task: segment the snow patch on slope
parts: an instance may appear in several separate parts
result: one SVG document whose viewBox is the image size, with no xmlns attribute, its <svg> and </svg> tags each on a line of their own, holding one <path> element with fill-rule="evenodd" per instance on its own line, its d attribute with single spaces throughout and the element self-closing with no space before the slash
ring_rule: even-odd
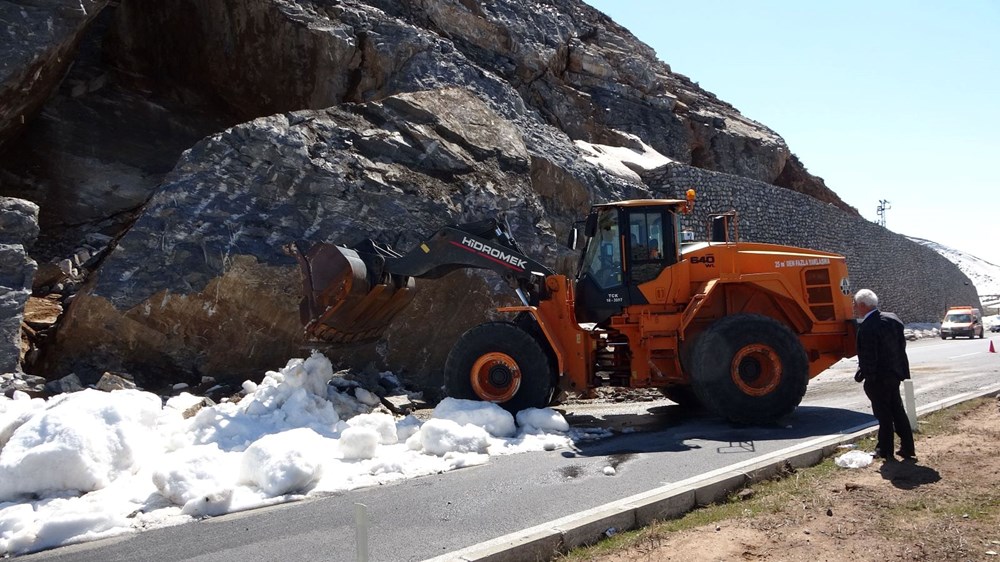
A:
<svg viewBox="0 0 1000 562">
<path fill-rule="evenodd" d="M 993 305 L 1000 304 L 1000 266 L 947 246 L 931 241 L 914 237 L 907 237 L 912 241 L 930 248 L 937 252 L 956 265 L 970 280 L 975 285 L 983 306 L 989 308 Z"/>
</svg>

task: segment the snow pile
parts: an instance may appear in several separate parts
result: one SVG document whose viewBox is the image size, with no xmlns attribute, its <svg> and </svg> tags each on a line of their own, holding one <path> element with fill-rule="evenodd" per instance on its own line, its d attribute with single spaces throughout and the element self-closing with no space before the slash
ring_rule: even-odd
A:
<svg viewBox="0 0 1000 562">
<path fill-rule="evenodd" d="M 203 398 L 184 393 L 163 403 L 157 395 L 132 389 L 107 393 L 91 390 L 40 400 L 19 392 L 11 399 L 0 397 L 0 557 L 189 521 L 194 518 L 222 514 L 305 497 L 420 476 L 488 462 L 490 456 L 562 448 L 576 440 L 607 436 L 609 432 L 591 433 L 570 429 L 563 416 L 551 409 L 524 410 L 515 417 L 495 404 L 445 399 L 424 422 L 412 416 L 397 418 L 378 407 L 378 398 L 335 375 L 327 358 L 315 352 L 309 359 L 292 359 L 282 370 L 267 372 L 260 384 L 244 383 L 245 395 L 237 401 L 208 406 Z"/>
<path fill-rule="evenodd" d="M 89 389 L 78 393 L 61 395 L 52 399 L 41 416 L 20 415 L 3 429 L 0 434 L 10 434 L 0 453 L 0 501 L 23 494 L 43 494 L 70 491 L 88 492 L 104 488 L 120 476 L 132 473 L 147 460 L 152 452 L 147 433 L 154 430 L 161 405 L 158 396 L 134 390 L 122 390 L 117 396 Z"/>
<path fill-rule="evenodd" d="M 909 323 L 905 325 L 904 334 L 907 340 L 914 340 L 928 338 L 935 338 L 939 336 L 939 323 Z"/>
</svg>

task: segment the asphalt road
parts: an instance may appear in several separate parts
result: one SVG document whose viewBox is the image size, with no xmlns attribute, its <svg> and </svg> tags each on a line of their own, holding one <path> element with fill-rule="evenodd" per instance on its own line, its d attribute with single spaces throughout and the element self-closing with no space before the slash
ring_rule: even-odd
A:
<svg viewBox="0 0 1000 562">
<path fill-rule="evenodd" d="M 65 547 L 22 557 L 26 560 L 88 561 L 183 560 L 241 561 L 250 560 L 303 560 L 356 561 L 355 503 L 365 504 L 370 520 L 369 549 L 371 561 L 424 560 L 529 527 L 827 435 L 849 433 L 874 422 L 860 385 L 852 380 L 857 362 L 846 359 L 813 380 L 798 411 L 773 427 L 739 427 L 708 416 L 690 416 L 667 400 L 625 404 L 586 404 L 566 408 L 566 416 L 574 426 L 630 428 L 614 437 L 579 445 L 574 449 L 493 458 L 487 465 L 242 513 L 106 540 Z M 988 338 L 971 340 L 922 340 L 908 345 L 917 406 L 1000 383 L 1000 353 L 988 354 Z M 603 474 L 607 465 L 616 468 L 613 476 Z M 1000 336 L 994 335 L 994 345 L 1000 350 Z"/>
</svg>

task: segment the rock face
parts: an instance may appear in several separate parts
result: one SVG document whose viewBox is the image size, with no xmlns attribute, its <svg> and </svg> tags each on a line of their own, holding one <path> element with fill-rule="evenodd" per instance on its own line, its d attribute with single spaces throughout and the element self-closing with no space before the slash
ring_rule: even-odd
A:
<svg viewBox="0 0 1000 562">
<path fill-rule="evenodd" d="M 775 132 L 753 121 L 656 59 L 655 52 L 601 13 L 576 0 L 550 0 L 542 3 L 435 0 L 308 2 L 289 0 L 261 0 L 245 4 L 237 14 L 229 5 L 192 0 L 154 3 L 124 1 L 119 9 L 114 47 L 121 64 L 139 75 L 168 77 L 193 89 L 206 90 L 246 118 L 302 108 L 322 108 L 346 101 L 363 102 L 413 90 L 462 84 L 490 100 L 504 116 L 523 125 L 538 118 L 566 133 L 571 139 L 611 145 L 625 143 L 622 132 L 635 135 L 666 156 L 685 163 L 815 193 L 825 200 L 851 210 L 817 178 L 809 175 Z M 522 112 L 523 105 L 531 110 L 530 120 Z"/>
<path fill-rule="evenodd" d="M 0 197 L 0 374 L 20 372 L 19 365 L 21 350 L 21 322 L 25 305 L 31 294 L 31 284 L 37 265 L 28 255 L 27 251 L 38 235 L 38 207 L 30 202 L 6 197 Z"/>
<path fill-rule="evenodd" d="M 36 114 L 60 82 L 67 67 L 71 64 L 77 43 L 90 22 L 106 4 L 108 0 L 82 0 L 70 3 L 59 0 L 14 0 L 0 4 L 0 20 L 5 31 L 3 56 L 0 60 L 0 149 L 14 138 Z"/>
<path fill-rule="evenodd" d="M 295 240 L 352 244 L 367 237 L 405 252 L 445 224 L 497 217 L 507 222 L 525 253 L 563 273 L 571 273 L 576 259 L 560 245 L 570 227 L 594 202 L 649 197 L 678 185 L 634 162 L 614 172 L 595 164 L 594 147 L 658 151 L 658 160 L 673 159 L 672 173 L 739 191 L 752 209 L 759 194 L 775 189 L 801 208 L 796 190 L 832 213 L 832 222 L 859 220 L 856 212 L 807 171 L 775 132 L 751 120 L 655 58 L 653 51 L 605 16 L 576 0 L 478 2 L 474 0 L 254 0 L 237 5 L 196 0 L 123 0 L 108 7 L 68 43 L 53 35 L 43 43 L 48 54 L 78 43 L 73 69 L 33 121 L 29 115 L 17 141 L 0 148 L 0 194 L 37 202 L 42 232 L 32 254 L 42 263 L 34 292 L 66 310 L 30 369 L 54 381 L 75 373 L 85 386 L 109 370 L 130 374 L 142 387 L 203 377 L 252 378 L 308 352 L 298 318 L 299 272 L 281 246 Z M 493 273 L 465 271 L 419 284 L 419 295 L 380 343 L 357 349 L 323 349 L 341 366 L 389 368 L 426 390 L 438 386 L 445 354 L 462 331 L 490 317 L 494 306 L 514 301 L 507 287 Z M 757 239 L 803 245 L 799 231 L 760 231 Z M 852 263 L 863 269 L 875 251 L 845 246 Z M 14 58 L 9 76 L 30 76 L 34 58 Z M 16 33 L 0 42 L 25 51 L 32 43 Z M 55 86 L 22 97 L 39 108 Z M 761 223 L 796 211 L 765 206 Z M 44 12 L 25 10 L 35 30 L 47 26 Z M 931 278 L 920 276 L 913 286 L 929 287 Z"/>
<path fill-rule="evenodd" d="M 0 193 L 29 200 L 39 205 L 42 231 L 33 253 L 41 264 L 70 258 L 82 240 L 96 236 L 111 239 L 134 219 L 134 212 L 147 200 L 164 176 L 175 165 L 180 154 L 203 137 L 236 122 L 231 119 L 202 110 L 191 95 L 186 104 L 143 90 L 122 88 L 116 69 L 108 65 L 102 54 L 102 44 L 114 17 L 114 7 L 102 11 L 72 38 L 77 51 L 64 52 L 71 46 L 58 43 L 49 46 L 50 57 L 60 58 L 63 64 L 50 88 L 19 92 L 17 102 L 44 106 L 15 139 L 0 147 Z M 24 48 L 17 38 L 0 38 L 0 50 L 18 52 Z M 33 26 L 47 26 L 48 11 L 26 10 L 38 19 Z M 21 72 L 32 72 L 27 66 Z"/>
</svg>

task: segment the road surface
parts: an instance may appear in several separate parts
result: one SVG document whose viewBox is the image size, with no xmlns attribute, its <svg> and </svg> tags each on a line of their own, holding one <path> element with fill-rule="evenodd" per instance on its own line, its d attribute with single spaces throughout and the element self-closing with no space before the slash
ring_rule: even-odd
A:
<svg viewBox="0 0 1000 562">
<path fill-rule="evenodd" d="M 423 560 L 704 473 L 826 435 L 846 433 L 875 422 L 860 385 L 853 381 L 856 360 L 844 360 L 814 379 L 797 411 L 774 427 L 747 427 L 732 425 L 706 415 L 692 417 L 668 400 L 625 404 L 589 403 L 565 408 L 565 414 L 573 426 L 601 426 L 625 431 L 603 440 L 579 444 L 573 449 L 495 457 L 486 465 L 237 514 L 112 539 L 61 548 L 22 557 L 26 560 L 88 561 L 183 560 L 225 561 L 298 560 L 356 561 L 355 503 L 365 504 L 370 521 L 370 561 Z M 917 405 L 932 403 L 955 395 L 994 386 L 1000 381 L 1000 354 L 988 352 L 990 338 L 970 340 L 926 339 L 908 344 Z M 607 466 L 616 468 L 613 476 L 604 475 Z M 1000 337 L 994 336 L 994 345 L 1000 349 Z"/>
</svg>

